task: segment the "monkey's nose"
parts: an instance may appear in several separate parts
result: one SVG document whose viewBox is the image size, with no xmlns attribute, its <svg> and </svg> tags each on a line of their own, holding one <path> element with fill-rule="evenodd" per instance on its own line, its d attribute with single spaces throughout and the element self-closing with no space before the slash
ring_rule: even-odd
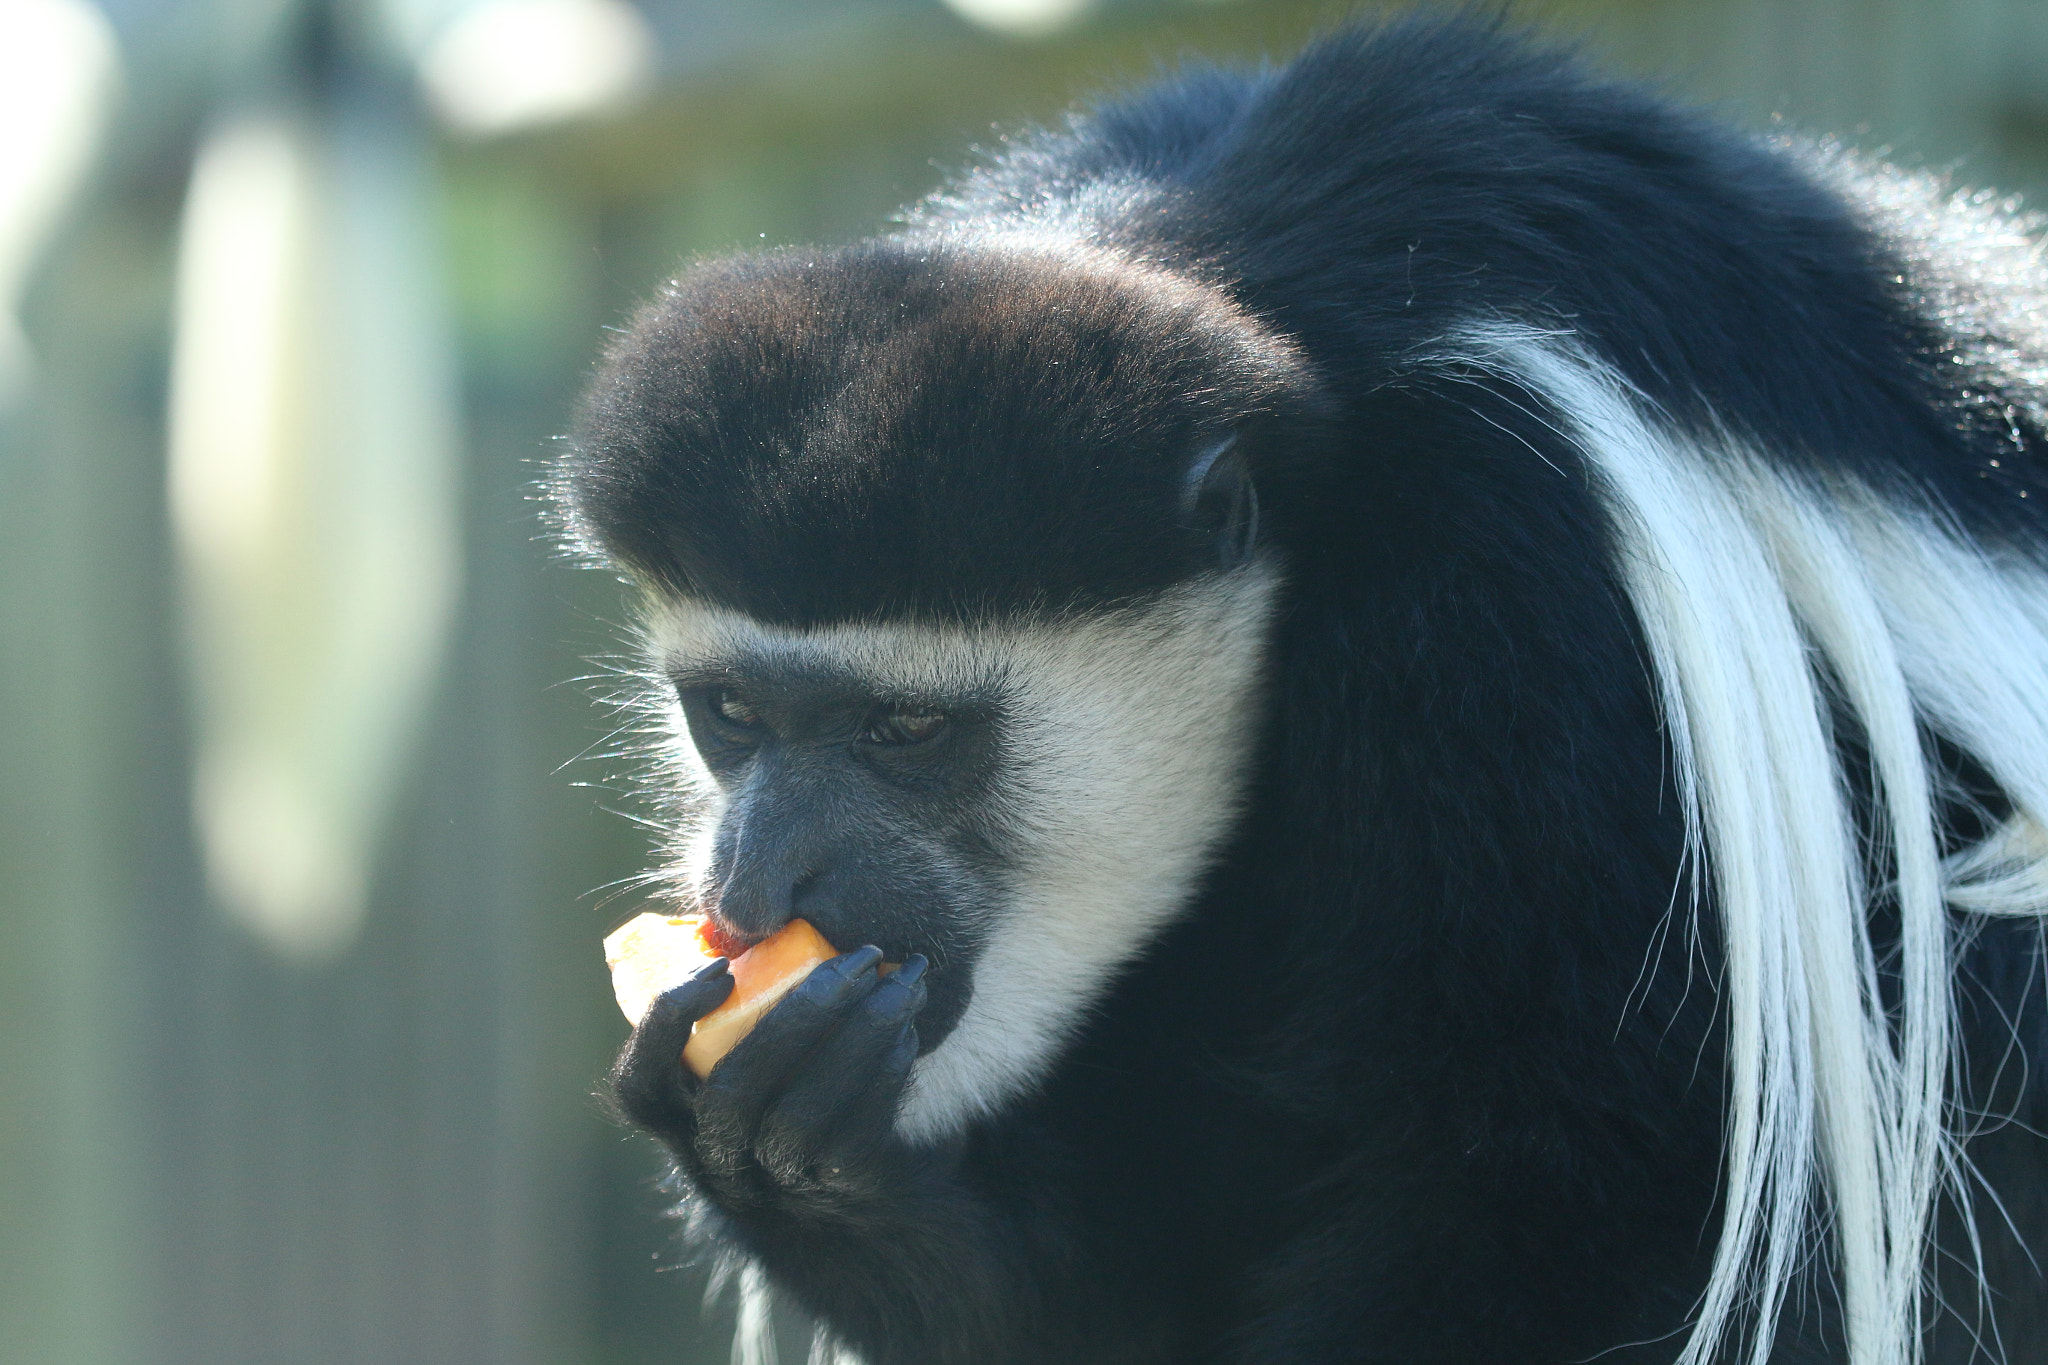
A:
<svg viewBox="0 0 2048 1365">
<path fill-rule="evenodd" d="M 736 935 L 752 943 L 773 933 L 798 916 L 808 917 L 807 909 L 816 907 L 823 880 L 818 872 L 807 870 L 791 875 L 766 870 L 737 868 L 712 889 L 706 909 Z"/>
<path fill-rule="evenodd" d="M 708 907 L 712 916 L 735 935 L 751 943 L 772 934 L 792 918 L 790 886 L 780 886 L 754 878 L 729 878 L 714 889 Z"/>
</svg>

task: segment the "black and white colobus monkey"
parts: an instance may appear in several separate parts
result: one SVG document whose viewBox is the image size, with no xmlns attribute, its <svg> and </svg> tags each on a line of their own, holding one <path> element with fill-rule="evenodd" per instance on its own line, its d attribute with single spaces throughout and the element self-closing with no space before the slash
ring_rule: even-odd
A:
<svg viewBox="0 0 2048 1365">
<path fill-rule="evenodd" d="M 816 1357 L 925 1365 L 1120 1363 L 1950 1362 L 2048 1360 L 2048 1180 L 2041 913 L 2048 905 L 2048 275 L 2006 211 L 1840 153 L 1732 133 L 1481 22 L 1421 19 L 1335 34 L 1271 71 L 1195 71 L 1015 143 L 873 241 L 695 264 L 648 305 L 604 361 L 557 485 L 571 532 L 637 582 L 680 804 L 674 879 L 747 938 L 802 915 L 851 952 L 820 969 L 700 1086 L 677 1063 L 687 1025 L 728 990 L 718 970 L 663 997 L 635 1032 L 614 1077 L 623 1111 L 673 1148 L 698 1234 L 744 1258 L 827 1326 Z"/>
</svg>

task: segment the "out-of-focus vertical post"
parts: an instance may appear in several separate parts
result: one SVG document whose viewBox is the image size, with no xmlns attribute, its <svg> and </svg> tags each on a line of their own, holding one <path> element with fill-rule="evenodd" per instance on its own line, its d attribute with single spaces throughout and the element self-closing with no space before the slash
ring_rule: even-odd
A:
<svg viewBox="0 0 2048 1365">
<path fill-rule="evenodd" d="M 179 560 L 195 742 L 193 806 L 211 888 L 221 908 L 289 960 L 329 960 L 353 943 L 366 912 L 371 876 L 438 671 L 457 584 L 457 387 L 423 129 L 403 86 L 356 55 L 324 8 L 315 7 L 283 73 L 221 116 L 198 150 L 181 233 L 171 398 L 169 501 Z"/>
<path fill-rule="evenodd" d="M 113 34 L 97 10 L 82 0 L 18 0 L 0 8 L 0 1040 L 0 1358 L 49 1365 L 117 1365 L 135 1359 L 136 1186 L 132 1148 L 118 1121 L 126 1053 L 118 1040 L 137 1015 L 106 983 L 117 980 L 109 830 L 95 815 L 95 785 L 107 779 L 109 754 L 95 709 L 101 640 L 73 626 L 98 611 L 107 566 L 100 548 L 68 535 L 94 497 L 94 469 L 70 460 L 39 360 L 16 321 L 21 296 L 90 165 L 115 93 L 118 59 Z"/>
</svg>

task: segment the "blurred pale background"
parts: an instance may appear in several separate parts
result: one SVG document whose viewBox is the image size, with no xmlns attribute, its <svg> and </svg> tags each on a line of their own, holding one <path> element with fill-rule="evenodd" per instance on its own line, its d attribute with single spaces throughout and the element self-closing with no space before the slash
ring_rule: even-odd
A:
<svg viewBox="0 0 2048 1365">
<path fill-rule="evenodd" d="M 0 0 L 0 1360 L 28 1365 L 323 1365 L 327 1362 L 606 1365 L 725 1360 L 726 1325 L 699 1321 L 703 1275 L 675 1265 L 648 1143 L 610 1128 L 590 1096 L 623 1032 L 595 945 L 636 903 L 606 890 L 645 857 L 587 675 L 615 644 L 616 584 L 550 560 L 531 487 L 607 326 L 688 254 L 866 233 L 997 133 L 1190 53 L 1280 56 L 1341 8 L 1270 0 Z M 2006 191 L 2048 186 L 2048 4 L 2041 0 L 1550 0 L 1523 16 L 1757 126 L 1777 117 Z"/>
</svg>

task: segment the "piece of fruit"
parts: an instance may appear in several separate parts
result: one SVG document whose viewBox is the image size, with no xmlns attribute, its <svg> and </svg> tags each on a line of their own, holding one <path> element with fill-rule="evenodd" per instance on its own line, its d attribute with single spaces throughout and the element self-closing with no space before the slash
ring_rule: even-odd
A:
<svg viewBox="0 0 2048 1365">
<path fill-rule="evenodd" d="M 838 955 L 838 950 L 805 920 L 795 918 L 769 937 L 730 961 L 735 988 L 725 1001 L 695 1024 L 683 1052 L 683 1061 L 701 1080 L 755 1025 L 763 1015 L 807 977 L 814 968 Z"/>
<path fill-rule="evenodd" d="M 837 950 L 805 920 L 795 918 L 770 937 L 729 958 L 734 987 L 727 1000 L 695 1023 L 682 1059 L 701 1080 L 753 1028 L 763 1014 L 807 977 L 817 965 L 837 955 Z M 627 1019 L 637 1025 L 657 996 L 681 983 L 728 944 L 715 925 L 702 917 L 670 917 L 648 912 L 627 923 L 604 940 L 607 965 L 612 969 L 615 996 Z"/>
<path fill-rule="evenodd" d="M 637 1025 L 657 996 L 681 983 L 713 957 L 723 955 L 704 940 L 703 929 L 707 921 L 702 917 L 669 917 L 647 911 L 621 926 L 604 940 L 605 961 L 612 974 L 615 998 L 629 1022 Z"/>
</svg>

